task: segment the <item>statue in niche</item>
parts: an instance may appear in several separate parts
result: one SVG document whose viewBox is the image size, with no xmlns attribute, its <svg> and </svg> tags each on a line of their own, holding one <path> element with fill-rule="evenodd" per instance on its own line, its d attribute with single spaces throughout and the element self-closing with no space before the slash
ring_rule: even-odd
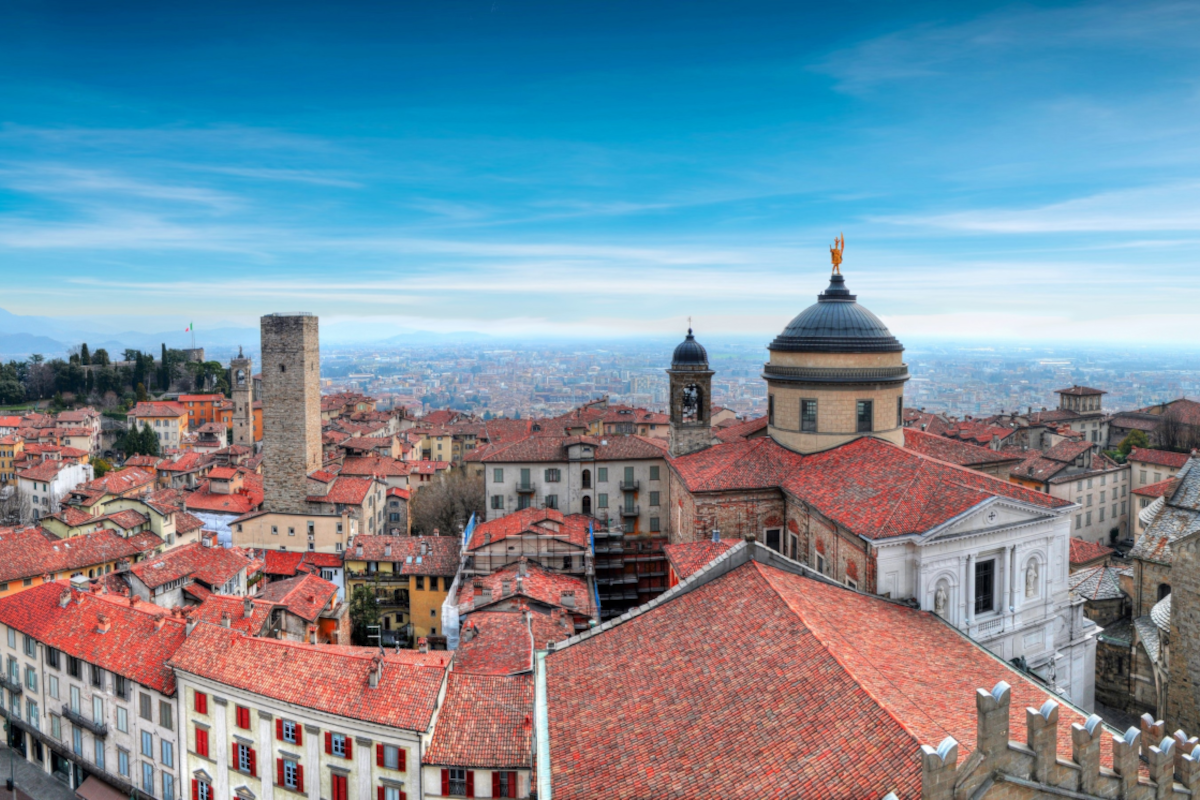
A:
<svg viewBox="0 0 1200 800">
<path fill-rule="evenodd" d="M 948 593 L 945 584 L 939 584 L 935 592 L 934 603 L 934 610 L 937 615 L 944 617 L 948 606 Z"/>
<path fill-rule="evenodd" d="M 1027 598 L 1035 597 L 1037 593 L 1038 571 L 1036 560 L 1030 562 L 1026 573 L 1025 590 L 1025 594 Z"/>
</svg>

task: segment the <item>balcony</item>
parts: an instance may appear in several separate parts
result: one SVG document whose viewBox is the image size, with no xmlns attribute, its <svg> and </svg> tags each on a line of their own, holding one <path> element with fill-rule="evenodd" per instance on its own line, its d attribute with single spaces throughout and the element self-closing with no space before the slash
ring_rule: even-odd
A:
<svg viewBox="0 0 1200 800">
<path fill-rule="evenodd" d="M 516 486 L 516 491 L 519 493 L 533 493 L 536 491 L 536 487 L 530 482 L 518 482 Z"/>
<path fill-rule="evenodd" d="M 621 516 L 626 517 L 636 517 L 640 515 L 640 507 L 637 505 L 627 505 L 621 508 Z"/>
<path fill-rule="evenodd" d="M 640 481 L 635 480 L 631 481 L 626 481 L 622 480 L 619 485 L 622 492 L 635 492 L 639 490 L 640 486 Z"/>
<path fill-rule="evenodd" d="M 62 711 L 62 716 L 78 726 L 88 730 L 98 737 L 106 737 L 108 732 L 107 726 L 102 723 L 97 723 L 77 712 L 71 709 L 70 704 L 64 704 Z"/>
<path fill-rule="evenodd" d="M 0 686 L 6 689 L 13 694 L 20 695 L 23 691 L 22 684 L 18 681 L 14 681 L 6 675 L 0 675 Z"/>
</svg>

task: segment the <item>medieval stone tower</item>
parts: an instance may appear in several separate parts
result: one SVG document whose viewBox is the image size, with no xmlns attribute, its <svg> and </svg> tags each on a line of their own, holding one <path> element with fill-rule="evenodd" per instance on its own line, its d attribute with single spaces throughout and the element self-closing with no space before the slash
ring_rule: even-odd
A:
<svg viewBox="0 0 1200 800">
<path fill-rule="evenodd" d="M 711 445 L 713 440 L 711 429 L 711 379 L 714 373 L 709 367 L 705 348 L 696 341 L 690 326 L 685 340 L 677 346 L 674 352 L 671 367 L 667 372 L 670 383 L 670 453 L 673 458 L 701 450 Z"/>
<path fill-rule="evenodd" d="M 307 513 L 307 476 L 321 467 L 321 418 L 320 414 L 318 318 L 307 312 L 269 314 L 261 318 L 263 437 L 264 507 L 270 512 Z"/>
<path fill-rule="evenodd" d="M 1200 725 L 1200 531 L 1194 530 L 1169 544 L 1174 555 L 1171 570 L 1171 593 L 1154 608 L 1157 612 L 1162 605 L 1170 617 L 1170 632 L 1168 636 L 1160 636 L 1160 648 L 1166 651 L 1168 674 L 1165 686 L 1159 686 L 1159 692 L 1166 695 L 1165 719 L 1171 727 L 1191 731 L 1197 730 Z"/>
<path fill-rule="evenodd" d="M 230 361 L 231 383 L 231 391 L 234 409 L 232 417 L 233 443 L 253 448 L 255 444 L 254 435 L 252 395 L 252 361 L 243 355 L 239 346 L 239 355 Z"/>
</svg>

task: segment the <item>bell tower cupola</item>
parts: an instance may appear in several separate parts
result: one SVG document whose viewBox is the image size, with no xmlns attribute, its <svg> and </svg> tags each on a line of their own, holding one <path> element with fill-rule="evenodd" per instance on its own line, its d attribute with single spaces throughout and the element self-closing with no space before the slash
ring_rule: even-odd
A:
<svg viewBox="0 0 1200 800">
<path fill-rule="evenodd" d="M 670 385 L 670 456 L 675 457 L 699 451 L 711 445 L 713 437 L 711 431 L 711 380 L 714 373 L 709 369 L 706 350 L 695 338 L 690 326 L 686 338 L 674 350 L 671 367 L 667 372 Z"/>
</svg>

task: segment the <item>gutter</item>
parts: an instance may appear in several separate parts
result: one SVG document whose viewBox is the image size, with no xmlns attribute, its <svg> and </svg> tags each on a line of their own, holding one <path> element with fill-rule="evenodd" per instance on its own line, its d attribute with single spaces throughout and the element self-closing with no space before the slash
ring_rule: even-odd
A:
<svg viewBox="0 0 1200 800">
<path fill-rule="evenodd" d="M 536 767 L 536 789 L 538 800 L 553 800 L 548 733 L 548 713 L 545 659 L 548 651 L 538 650 L 535 655 L 534 748 Z"/>
</svg>

